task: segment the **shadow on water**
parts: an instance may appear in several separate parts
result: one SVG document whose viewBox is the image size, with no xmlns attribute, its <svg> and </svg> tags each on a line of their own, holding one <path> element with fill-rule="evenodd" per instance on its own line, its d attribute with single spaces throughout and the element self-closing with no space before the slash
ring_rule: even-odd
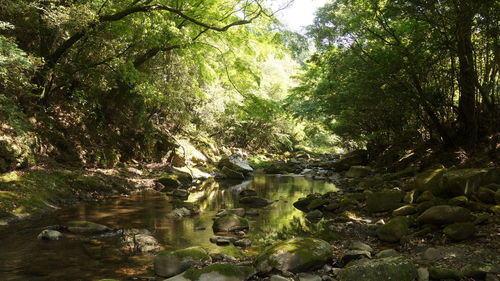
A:
<svg viewBox="0 0 500 281">
<path fill-rule="evenodd" d="M 193 189 L 188 200 L 199 205 L 202 211 L 201 215 L 191 218 L 175 220 L 166 216 L 173 208 L 170 198 L 162 193 L 152 192 L 145 192 L 125 197 L 113 198 L 101 203 L 83 203 L 71 208 L 62 209 L 35 221 L 25 221 L 0 229 L 0 280 L 98 280 L 102 278 L 125 278 L 133 276 L 152 276 L 152 255 L 131 255 L 120 250 L 118 237 L 88 240 L 77 237 L 68 237 L 61 241 L 49 242 L 39 241 L 35 238 L 44 226 L 62 224 L 71 220 L 86 220 L 106 225 L 117 229 L 144 228 L 150 230 L 160 243 L 166 250 L 183 248 L 195 245 L 205 247 L 211 252 L 217 252 L 240 256 L 249 253 L 233 246 L 221 247 L 208 242 L 213 235 L 212 222 L 215 215 L 221 209 L 239 208 L 238 193 L 247 187 L 256 190 L 259 196 L 278 201 L 267 207 L 258 209 L 260 216 L 250 217 L 250 226 L 249 237 L 256 241 L 269 242 L 269 238 L 276 239 L 285 239 L 295 235 L 307 235 L 315 231 L 314 226 L 304 220 L 303 213 L 292 206 L 293 202 L 309 193 L 335 191 L 336 187 L 332 184 L 310 180 L 302 177 L 258 175 L 251 180 L 243 182 L 218 182 L 210 180 Z M 199 227 L 206 227 L 201 231 L 195 231 Z"/>
</svg>

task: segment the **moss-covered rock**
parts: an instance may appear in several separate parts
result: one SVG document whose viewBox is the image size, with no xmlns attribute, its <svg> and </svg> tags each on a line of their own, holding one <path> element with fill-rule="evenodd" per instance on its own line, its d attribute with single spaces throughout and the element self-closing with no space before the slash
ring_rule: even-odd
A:
<svg viewBox="0 0 500 281">
<path fill-rule="evenodd" d="M 458 169 L 456 170 L 450 170 L 443 174 L 442 185 L 443 195 L 452 196 L 469 195 L 476 191 L 486 180 L 489 170 L 490 169 Z"/>
<path fill-rule="evenodd" d="M 365 150 L 356 150 L 345 154 L 338 160 L 334 163 L 332 164 L 332 168 L 336 171 L 343 171 L 347 170 L 352 166 L 360 165 L 364 165 L 367 163 L 368 157 L 368 152 Z"/>
<path fill-rule="evenodd" d="M 273 270 L 296 272 L 300 272 L 305 271 L 323 266 L 332 256 L 332 250 L 330 244 L 327 242 L 319 239 L 311 238 L 297 238 L 279 243 L 267 249 L 260 255 L 256 259 L 254 263 L 257 270 L 262 273 L 267 273 Z"/>
<path fill-rule="evenodd" d="M 477 198 L 483 202 L 489 204 L 494 204 L 495 202 L 495 191 L 493 190 L 488 186 L 483 186 L 479 188 L 476 194 Z"/>
<path fill-rule="evenodd" d="M 393 256 L 389 257 L 370 260 L 366 259 L 355 261 L 349 264 L 344 268 L 338 272 L 338 279 L 341 281 L 385 281 L 389 280 L 406 281 L 414 281 L 417 277 L 417 269 L 411 260 L 401 256 Z"/>
<path fill-rule="evenodd" d="M 433 224 L 437 225 L 448 224 L 459 222 L 465 222 L 472 221 L 473 217 L 468 209 L 461 207 L 457 206 L 443 205 L 435 206 L 428 209 L 417 218 L 417 221 L 422 224 Z"/>
<path fill-rule="evenodd" d="M 306 209 L 309 210 L 313 210 L 318 209 L 324 206 L 329 204 L 330 202 L 330 200 L 322 198 L 312 200 L 307 206 Z"/>
<path fill-rule="evenodd" d="M 369 175 L 373 172 L 371 168 L 366 166 L 351 166 L 347 172 L 346 172 L 345 176 L 349 178 L 358 178 L 365 177 Z"/>
<path fill-rule="evenodd" d="M 417 189 L 421 192 L 428 190 L 434 191 L 438 191 L 441 184 L 443 174 L 448 170 L 443 166 L 442 165 L 429 169 L 417 175 L 414 180 L 414 184 Z M 438 194 L 439 192 L 434 193 Z"/>
<path fill-rule="evenodd" d="M 393 216 L 403 216 L 412 215 L 416 213 L 417 213 L 417 209 L 415 205 L 409 204 L 411 205 L 405 205 L 393 211 Z"/>
<path fill-rule="evenodd" d="M 294 207 L 304 212 L 309 211 L 309 204 L 318 199 L 322 199 L 320 195 L 318 194 L 310 194 L 310 195 L 304 198 L 301 198 L 295 202 L 293 204 Z"/>
<path fill-rule="evenodd" d="M 458 241 L 460 241 L 468 239 L 472 237 L 476 231 L 475 225 L 473 223 L 469 222 L 466 222 L 462 223 L 456 223 L 446 226 L 443 230 L 443 232 L 453 240 Z"/>
<path fill-rule="evenodd" d="M 175 251 L 167 251 L 159 253 L 154 259 L 154 270 L 157 275 L 164 277 L 171 277 L 181 273 L 193 266 L 198 265 L 198 266 L 211 261 L 211 258 L 203 248 L 199 247 L 192 247 L 188 248 Z"/>
<path fill-rule="evenodd" d="M 417 197 L 416 202 L 419 203 L 427 201 L 431 201 L 435 199 L 435 197 L 432 192 L 431 190 L 427 190 L 423 192 Z"/>
<path fill-rule="evenodd" d="M 182 185 L 187 185 L 191 183 L 193 179 L 192 178 L 190 174 L 186 173 L 176 172 L 178 173 L 166 174 L 162 174 L 156 181 L 162 184 L 166 187 L 169 188 L 169 187 L 174 188 L 178 187 Z"/>
<path fill-rule="evenodd" d="M 469 201 L 469 200 L 466 196 L 462 195 L 463 196 L 457 196 L 452 198 L 448 201 L 449 205 L 460 206 L 465 206 Z"/>
<path fill-rule="evenodd" d="M 376 233 L 379 239 L 384 241 L 391 242 L 398 242 L 401 238 L 409 233 L 409 228 L 410 222 L 408 218 L 403 216 L 399 216 L 393 218 L 387 223 L 378 227 Z"/>
<path fill-rule="evenodd" d="M 247 219 L 238 216 L 234 214 L 230 214 L 216 218 L 213 224 L 212 228 L 215 233 L 220 232 L 246 231 L 249 229 L 249 224 Z"/>
<path fill-rule="evenodd" d="M 369 212 L 374 212 L 391 211 L 401 206 L 401 202 L 403 195 L 402 191 L 394 190 L 385 190 L 385 191 L 369 193 L 366 194 L 366 206 Z"/>
<path fill-rule="evenodd" d="M 463 273 L 459 270 L 449 269 L 437 267 L 430 267 L 429 270 L 429 274 L 432 280 L 444 280 L 448 279 L 459 280 L 463 277 Z"/>
<path fill-rule="evenodd" d="M 166 281 L 232 281 L 244 281 L 246 280 L 255 273 L 255 269 L 249 266 L 240 266 L 232 264 L 214 264 L 201 269 L 193 268 L 188 270 L 184 273 L 165 280 Z"/>
</svg>

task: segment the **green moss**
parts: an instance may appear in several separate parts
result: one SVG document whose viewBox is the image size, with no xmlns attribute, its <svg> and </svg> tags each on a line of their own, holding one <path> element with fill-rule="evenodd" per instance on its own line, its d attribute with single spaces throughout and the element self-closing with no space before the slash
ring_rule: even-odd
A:
<svg viewBox="0 0 500 281">
<path fill-rule="evenodd" d="M 222 275 L 230 277 L 235 277 L 245 279 L 254 273 L 254 268 L 247 266 L 238 266 L 231 264 L 214 264 L 201 269 L 193 269 L 195 268 L 190 269 L 183 274 L 183 277 L 194 281 L 199 279 L 201 275 L 206 274 L 213 272 L 216 272 Z"/>
<path fill-rule="evenodd" d="M 96 177 L 83 175 L 79 172 L 75 172 L 63 170 L 54 170 L 50 171 L 42 170 L 32 170 L 23 172 L 17 171 L 12 173 L 4 174 L 0 180 L 0 211 L 1 212 L 13 214 L 26 213 L 34 213 L 45 210 L 52 209 L 51 205 L 59 205 L 63 200 L 75 198 L 79 193 L 95 193 L 93 192 L 107 193 L 113 190 L 125 190 L 125 186 L 115 186 L 108 184 Z"/>
</svg>

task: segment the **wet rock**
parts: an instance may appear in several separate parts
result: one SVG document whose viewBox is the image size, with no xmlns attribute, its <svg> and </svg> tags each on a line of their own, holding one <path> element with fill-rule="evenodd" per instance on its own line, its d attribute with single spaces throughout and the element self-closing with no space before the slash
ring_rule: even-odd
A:
<svg viewBox="0 0 500 281">
<path fill-rule="evenodd" d="M 429 275 L 431 279 L 436 280 L 444 280 L 448 279 L 459 280 L 463 277 L 463 274 L 458 270 L 449 269 L 436 267 L 430 267 L 429 270 Z"/>
<path fill-rule="evenodd" d="M 273 203 L 275 201 L 256 196 L 250 196 L 248 197 L 240 197 L 239 202 L 239 203 L 244 204 L 251 207 L 256 208 L 261 207 L 265 207 Z"/>
<path fill-rule="evenodd" d="M 164 277 L 171 277 L 175 275 L 179 274 L 190 268 L 194 266 L 200 266 L 206 263 L 211 262 L 211 258 L 203 248 L 199 247 L 191 247 L 185 249 L 174 251 L 162 252 L 157 255 L 154 259 L 154 270 L 157 275 Z"/>
<path fill-rule="evenodd" d="M 165 280 L 166 281 L 245 281 L 256 272 L 252 267 L 248 266 L 241 266 L 230 264 L 214 264 L 200 269 L 192 268 L 183 273 L 173 277 Z"/>
<path fill-rule="evenodd" d="M 183 189 L 177 189 L 173 191 L 172 196 L 181 200 L 187 200 L 189 197 L 189 192 L 187 190 Z"/>
<path fill-rule="evenodd" d="M 320 195 L 318 194 L 310 194 L 310 195 L 304 198 L 300 198 L 300 199 L 293 203 L 293 206 L 298 209 L 305 212 L 309 211 L 308 207 L 310 203 L 317 199 L 322 199 Z"/>
<path fill-rule="evenodd" d="M 416 213 L 417 213 L 417 209 L 415 205 L 407 205 L 400 207 L 393 211 L 393 216 L 403 216 L 412 215 Z"/>
<path fill-rule="evenodd" d="M 391 211 L 400 207 L 403 194 L 401 191 L 393 190 L 385 190 L 385 191 L 369 193 L 366 194 L 366 206 L 369 212 L 376 212 Z"/>
<path fill-rule="evenodd" d="M 476 230 L 474 223 L 466 222 L 464 223 L 455 223 L 447 226 L 443 229 L 443 233 L 444 233 L 453 240 L 458 241 L 462 241 L 471 238 L 475 234 Z"/>
<path fill-rule="evenodd" d="M 238 240 L 239 239 L 235 237 L 225 236 L 214 236 L 210 238 L 209 237 L 210 242 L 216 244 L 220 246 L 226 246 L 231 244 Z"/>
<path fill-rule="evenodd" d="M 45 229 L 39 234 L 37 238 L 40 240 L 44 240 L 53 241 L 61 240 L 63 238 L 63 234 L 61 232 L 54 230 Z"/>
<path fill-rule="evenodd" d="M 401 256 L 390 257 L 370 260 L 366 259 L 355 261 L 349 264 L 343 269 L 339 271 L 337 276 L 340 281 L 385 281 L 389 280 L 406 281 L 414 281 L 417 277 L 417 269 L 411 260 Z"/>
<path fill-rule="evenodd" d="M 224 156 L 218 163 L 218 168 L 222 170 L 224 166 L 225 167 L 233 171 L 246 175 L 252 172 L 253 172 L 253 168 L 249 165 L 247 160 L 246 159 L 245 160 L 243 155 L 239 153 L 236 153 L 230 156 Z"/>
<path fill-rule="evenodd" d="M 127 235 L 123 236 L 122 240 L 125 246 L 132 252 L 146 253 L 155 252 L 159 251 L 161 248 L 156 238 L 150 235 L 146 234 L 136 234 L 134 235 Z"/>
<path fill-rule="evenodd" d="M 242 173 L 231 169 L 227 167 L 223 167 L 221 170 L 222 175 L 223 173 L 223 178 L 233 179 L 237 179 L 241 180 L 245 179 L 245 175 Z"/>
<path fill-rule="evenodd" d="M 176 188 L 182 185 L 187 185 L 191 183 L 192 181 L 192 177 L 190 174 L 186 173 L 177 173 L 173 174 L 164 174 L 159 177 L 156 181 L 160 183 L 167 188 Z"/>
<path fill-rule="evenodd" d="M 398 216 L 400 217 L 395 217 L 390 220 L 387 224 L 379 226 L 376 232 L 377 235 L 380 240 L 390 242 L 398 242 L 401 238 L 409 233 L 409 218 L 402 216 Z"/>
<path fill-rule="evenodd" d="M 243 231 L 247 231 L 249 228 L 248 220 L 233 214 L 223 216 L 216 219 L 215 220 L 213 224 L 213 230 L 215 233 L 220 232 L 226 232 Z"/>
<path fill-rule="evenodd" d="M 233 242 L 234 246 L 242 248 L 247 248 L 251 246 L 252 242 L 250 239 L 246 238 L 238 240 L 237 240 Z"/>
<path fill-rule="evenodd" d="M 179 219 L 191 216 L 191 211 L 186 208 L 182 207 L 183 208 L 177 208 L 173 210 L 166 215 L 168 218 Z"/>
<path fill-rule="evenodd" d="M 309 212 L 305 215 L 306 219 L 307 219 L 311 221 L 317 221 L 321 220 L 322 217 L 323 219 L 323 213 L 319 210 L 314 210 Z"/>
<path fill-rule="evenodd" d="M 346 172 L 345 176 L 349 178 L 358 178 L 365 177 L 371 174 L 372 173 L 372 169 L 370 167 L 366 166 L 351 166 L 347 172 Z"/>
<path fill-rule="evenodd" d="M 86 221 L 69 221 L 66 226 L 69 232 L 80 234 L 97 234 L 112 231 L 112 229 L 106 226 Z"/>
<path fill-rule="evenodd" d="M 471 215 L 469 210 L 462 207 L 457 206 L 443 205 L 438 205 L 440 206 L 435 206 L 428 209 L 417 218 L 417 221 L 421 224 L 433 224 L 437 225 L 448 224 L 459 222 L 465 222 L 474 220 L 472 215 Z"/>
<path fill-rule="evenodd" d="M 267 249 L 257 257 L 254 263 L 257 270 L 262 273 L 268 273 L 274 269 L 283 272 L 289 271 L 292 272 L 300 272 L 305 271 L 323 266 L 332 256 L 332 250 L 329 243 L 319 239 L 311 238 L 297 238 L 279 243 Z"/>
<path fill-rule="evenodd" d="M 256 195 L 258 195 L 256 191 L 252 189 L 243 189 L 239 194 L 240 197 L 258 196 Z"/>
<path fill-rule="evenodd" d="M 246 216 L 245 215 L 245 209 L 243 208 L 235 208 L 237 209 L 222 210 L 215 215 L 218 216 L 218 217 L 233 214 L 242 217 Z"/>
<path fill-rule="evenodd" d="M 307 210 L 314 210 L 322 207 L 329 204 L 330 202 L 330 200 L 322 198 L 318 198 L 311 201 L 307 206 Z"/>
</svg>

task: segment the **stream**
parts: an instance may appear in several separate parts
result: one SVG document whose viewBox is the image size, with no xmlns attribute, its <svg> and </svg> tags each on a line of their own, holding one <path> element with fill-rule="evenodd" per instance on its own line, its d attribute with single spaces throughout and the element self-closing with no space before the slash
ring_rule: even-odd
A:
<svg viewBox="0 0 500 281">
<path fill-rule="evenodd" d="M 148 229 L 166 251 L 201 245 L 211 253 L 222 253 L 237 257 L 241 257 L 259 251 L 256 247 L 242 250 L 233 246 L 218 246 L 210 242 L 209 238 L 214 236 L 212 229 L 212 221 L 216 213 L 222 209 L 239 208 L 238 194 L 242 189 L 249 188 L 254 189 L 259 196 L 278 201 L 267 207 L 258 209 L 260 216 L 249 217 L 250 225 L 249 238 L 255 241 L 261 241 L 274 235 L 293 220 L 304 220 L 304 213 L 294 208 L 292 204 L 299 198 L 311 193 L 323 193 L 337 190 L 333 184 L 297 176 L 257 175 L 252 179 L 244 182 L 218 182 L 209 180 L 192 189 L 188 201 L 199 204 L 202 214 L 191 218 L 171 219 L 166 216 L 172 209 L 171 198 L 160 192 L 146 191 L 126 196 L 114 197 L 102 202 L 83 203 L 44 215 L 41 219 L 22 221 L 9 226 L 0 228 L 0 281 L 19 280 L 98 280 L 102 278 L 112 278 L 120 280 L 133 280 L 132 277 L 154 277 L 152 262 L 154 255 L 125 253 L 120 250 L 120 238 L 116 237 L 86 239 L 81 236 L 68 236 L 60 241 L 38 241 L 37 236 L 45 226 L 62 225 L 71 220 L 84 220 L 106 225 L 115 229 Z M 194 230 L 204 226 L 206 230 Z"/>
</svg>

